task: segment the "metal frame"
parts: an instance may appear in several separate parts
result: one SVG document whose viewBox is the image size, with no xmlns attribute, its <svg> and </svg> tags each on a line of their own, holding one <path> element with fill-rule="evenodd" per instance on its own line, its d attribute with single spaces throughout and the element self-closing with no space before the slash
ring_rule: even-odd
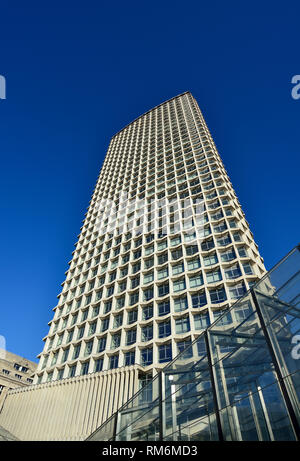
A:
<svg viewBox="0 0 300 461">
<path fill-rule="evenodd" d="M 272 343 L 263 315 L 261 311 L 259 303 L 257 299 L 256 294 L 253 288 L 250 291 L 256 310 L 266 342 L 274 367 L 275 371 L 282 394 L 285 403 L 287 408 L 293 429 L 297 440 L 300 441 L 300 428 L 299 423 L 289 396 L 281 371 Z"/>
</svg>

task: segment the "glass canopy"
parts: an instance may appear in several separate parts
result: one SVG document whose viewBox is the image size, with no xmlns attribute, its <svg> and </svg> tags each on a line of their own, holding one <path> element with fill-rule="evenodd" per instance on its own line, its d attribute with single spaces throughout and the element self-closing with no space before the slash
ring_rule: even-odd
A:
<svg viewBox="0 0 300 461">
<path fill-rule="evenodd" d="M 198 338 L 161 371 L 89 437 L 88 440 L 145 441 L 210 441 L 215 440 L 238 441 L 278 441 L 300 440 L 300 407 L 299 403 L 300 381 L 300 247 L 296 247 L 228 310 L 223 313 L 214 323 L 201 333 Z"/>
</svg>

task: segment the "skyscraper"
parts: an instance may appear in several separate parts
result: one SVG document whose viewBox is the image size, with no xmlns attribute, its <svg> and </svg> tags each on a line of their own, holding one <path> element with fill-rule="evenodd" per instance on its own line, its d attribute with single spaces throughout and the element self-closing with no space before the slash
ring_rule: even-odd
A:
<svg viewBox="0 0 300 461">
<path fill-rule="evenodd" d="M 35 378 L 34 384 L 54 381 L 76 376 L 138 364 L 144 368 L 139 377 L 141 386 L 195 339 L 201 332 L 250 288 L 265 272 L 263 261 L 218 152 L 196 101 L 190 93 L 186 92 L 159 105 L 139 117 L 115 135 L 111 141 L 76 246 L 50 326 Z"/>
</svg>

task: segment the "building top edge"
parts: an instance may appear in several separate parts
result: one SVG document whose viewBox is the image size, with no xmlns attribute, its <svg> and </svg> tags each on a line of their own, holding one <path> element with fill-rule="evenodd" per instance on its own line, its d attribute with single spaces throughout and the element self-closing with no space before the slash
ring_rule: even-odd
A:
<svg viewBox="0 0 300 461">
<path fill-rule="evenodd" d="M 192 95 L 190 91 L 186 91 L 184 92 L 179 94 L 163 102 L 148 110 L 134 119 L 133 121 L 127 124 L 110 138 L 112 139 L 110 140 L 114 139 L 114 138 L 128 127 L 147 114 L 151 112 L 159 107 L 168 103 L 173 100 L 183 96 L 187 94 Z"/>
</svg>

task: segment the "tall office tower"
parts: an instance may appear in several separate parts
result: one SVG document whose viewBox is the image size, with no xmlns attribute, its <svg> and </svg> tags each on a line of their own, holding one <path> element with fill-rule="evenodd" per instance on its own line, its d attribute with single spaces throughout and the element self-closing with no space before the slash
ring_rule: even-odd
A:
<svg viewBox="0 0 300 461">
<path fill-rule="evenodd" d="M 111 140 L 73 256 L 45 342 L 34 384 L 59 380 L 64 378 L 139 364 L 143 371 L 139 377 L 143 386 L 156 371 L 170 361 L 252 286 L 265 272 L 264 265 L 240 205 L 197 103 L 190 93 L 186 92 L 163 103 L 139 117 L 115 135 Z"/>
</svg>

